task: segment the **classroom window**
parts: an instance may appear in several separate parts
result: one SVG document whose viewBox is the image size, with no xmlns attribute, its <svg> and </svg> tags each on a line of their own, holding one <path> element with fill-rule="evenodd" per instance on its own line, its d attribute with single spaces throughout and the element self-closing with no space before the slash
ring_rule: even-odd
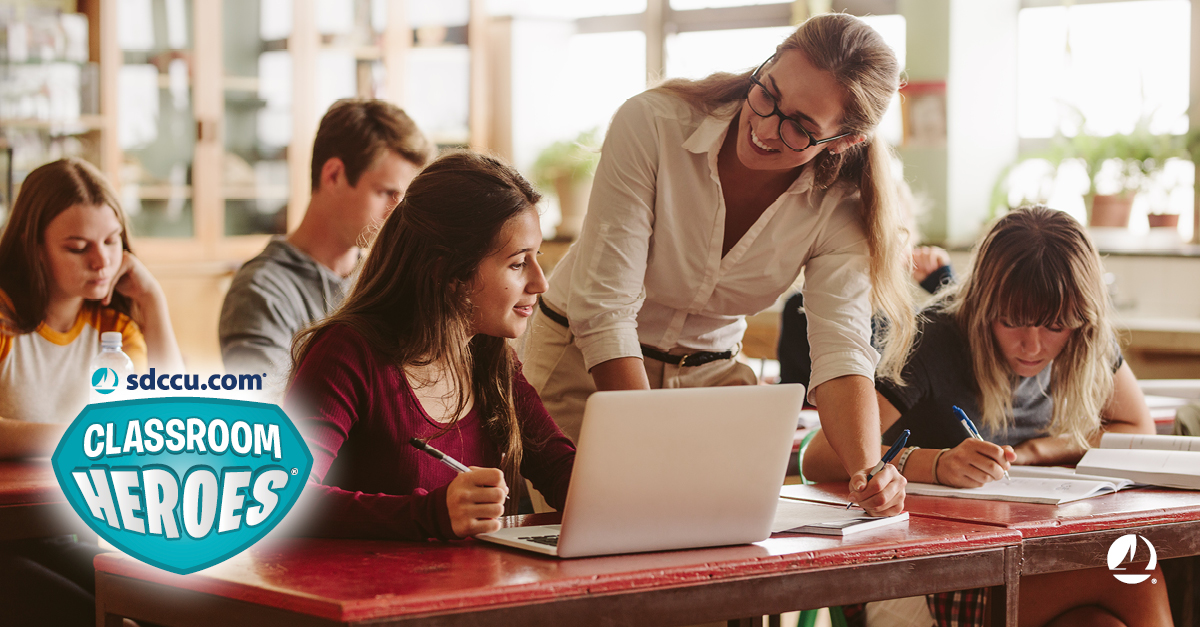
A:
<svg viewBox="0 0 1200 627">
<path fill-rule="evenodd" d="M 1186 111 L 1188 106 L 1191 8 L 1189 0 L 1142 0 L 1132 1 L 1029 8 L 1021 10 L 1018 20 L 1018 131 L 1022 138 L 1049 138 L 1057 132 L 1074 136 L 1082 116 L 1091 132 L 1101 135 L 1130 132 L 1140 119 L 1147 118 L 1151 132 L 1179 134 L 1187 131 Z"/>
</svg>

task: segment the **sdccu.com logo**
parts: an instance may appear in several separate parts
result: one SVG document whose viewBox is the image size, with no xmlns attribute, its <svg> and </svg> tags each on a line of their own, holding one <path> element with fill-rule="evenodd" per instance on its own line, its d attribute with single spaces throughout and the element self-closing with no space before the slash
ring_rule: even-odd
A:
<svg viewBox="0 0 1200 627">
<path fill-rule="evenodd" d="M 1144 582 L 1151 576 L 1150 572 L 1155 569 L 1157 562 L 1156 549 L 1146 538 L 1132 534 L 1126 534 L 1116 539 L 1110 547 L 1107 557 L 1107 566 L 1117 580 L 1129 584 L 1136 584 Z M 1146 573 L 1136 574 L 1124 574 L 1117 572 L 1126 570 L 1121 564 L 1127 562 L 1134 562 L 1139 538 L 1144 542 L 1149 552 L 1149 559 L 1145 569 Z"/>
<path fill-rule="evenodd" d="M 177 397 L 130 400 L 88 405 L 68 428 L 51 459 L 61 489 L 79 516 L 98 534 L 120 550 L 147 563 L 178 574 L 187 574 L 217 564 L 249 547 L 277 525 L 299 498 L 312 466 L 312 455 L 295 427 L 279 407 L 269 404 L 214 398 Z"/>
</svg>

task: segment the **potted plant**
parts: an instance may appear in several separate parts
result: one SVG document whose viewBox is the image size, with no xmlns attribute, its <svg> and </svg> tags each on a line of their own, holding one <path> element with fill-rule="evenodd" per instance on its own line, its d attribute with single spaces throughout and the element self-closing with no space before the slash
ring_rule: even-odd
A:
<svg viewBox="0 0 1200 627">
<path fill-rule="evenodd" d="M 1049 163 L 1048 176 L 1051 187 L 1059 166 L 1066 160 L 1073 159 L 1082 162 L 1088 178 L 1089 185 L 1084 197 L 1089 227 L 1127 227 L 1134 199 L 1138 192 L 1149 187 L 1161 173 L 1168 159 L 1175 157 L 1188 158 L 1188 152 L 1174 136 L 1152 134 L 1148 128 L 1148 118 L 1143 118 L 1131 133 L 1100 136 L 1086 132 L 1084 124 L 1080 124 L 1081 131 L 1072 137 L 1057 135 L 1047 149 L 1024 157 L 1017 164 L 1032 159 L 1041 159 Z M 1007 179 L 1015 166 L 1005 170 L 994 192 L 994 205 L 1007 200 Z"/>
<path fill-rule="evenodd" d="M 544 190 L 550 190 L 558 198 L 562 218 L 556 230 L 556 239 L 574 240 L 578 237 L 587 208 L 592 179 L 599 157 L 598 129 L 594 128 L 580 133 L 575 139 L 555 142 L 541 152 L 532 167 L 532 175 L 536 184 Z"/>
</svg>

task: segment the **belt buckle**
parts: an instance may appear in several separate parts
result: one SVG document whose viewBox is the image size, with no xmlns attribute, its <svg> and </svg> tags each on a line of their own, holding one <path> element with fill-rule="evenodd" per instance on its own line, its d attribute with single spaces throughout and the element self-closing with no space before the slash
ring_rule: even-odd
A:
<svg viewBox="0 0 1200 627">
<path fill-rule="evenodd" d="M 679 368 L 687 367 L 686 363 L 689 356 L 690 357 L 694 354 L 686 354 L 681 356 L 678 365 Z"/>
</svg>

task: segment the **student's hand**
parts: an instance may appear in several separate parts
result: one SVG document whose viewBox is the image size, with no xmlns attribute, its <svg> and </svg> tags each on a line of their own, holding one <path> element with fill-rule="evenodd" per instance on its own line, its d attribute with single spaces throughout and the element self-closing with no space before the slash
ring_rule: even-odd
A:
<svg viewBox="0 0 1200 627">
<path fill-rule="evenodd" d="M 918 284 L 939 268 L 950 265 L 950 257 L 946 251 L 937 247 L 919 247 L 912 250 L 912 277 Z"/>
<path fill-rule="evenodd" d="M 483 533 L 495 532 L 501 528 L 498 518 L 504 513 L 504 504 L 509 492 L 501 470 L 494 468 L 471 467 L 469 472 L 461 473 L 449 484 L 446 498 L 453 531 L 460 539 Z"/>
<path fill-rule="evenodd" d="M 1018 457 L 1011 446 L 1001 446 L 981 440 L 970 438 L 963 441 L 959 445 L 943 454 L 937 464 L 937 479 L 941 484 L 954 487 L 967 488 L 979 487 L 989 482 L 1003 478 L 1005 472 Z"/>
<path fill-rule="evenodd" d="M 868 484 L 866 480 L 869 469 L 864 469 L 857 472 L 850 478 L 850 500 L 860 505 L 872 516 L 890 516 L 899 514 L 904 511 L 905 487 L 908 481 L 890 464 L 885 464 L 883 469 L 873 476 Z"/>
<path fill-rule="evenodd" d="M 111 302 L 114 291 L 123 294 L 144 308 L 153 305 L 162 295 L 162 290 L 160 285 L 143 263 L 134 255 L 126 251 L 123 256 L 122 262 L 110 287 L 109 293 L 104 299 L 102 304 L 107 306 Z"/>
</svg>

